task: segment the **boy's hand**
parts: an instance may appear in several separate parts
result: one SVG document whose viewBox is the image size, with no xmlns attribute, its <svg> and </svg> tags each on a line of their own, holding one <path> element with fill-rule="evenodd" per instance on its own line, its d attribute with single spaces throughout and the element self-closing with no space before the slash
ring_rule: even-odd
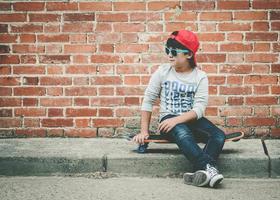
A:
<svg viewBox="0 0 280 200">
<path fill-rule="evenodd" d="M 148 133 L 140 133 L 136 135 L 135 135 L 132 140 L 132 141 L 142 144 L 144 144 L 144 139 L 148 139 L 149 135 Z"/>
<path fill-rule="evenodd" d="M 174 126 L 178 124 L 178 122 L 175 118 L 177 117 L 172 117 L 174 118 L 169 118 L 162 121 L 159 125 L 158 130 L 163 132 L 167 132 L 166 133 L 170 131 Z"/>
</svg>

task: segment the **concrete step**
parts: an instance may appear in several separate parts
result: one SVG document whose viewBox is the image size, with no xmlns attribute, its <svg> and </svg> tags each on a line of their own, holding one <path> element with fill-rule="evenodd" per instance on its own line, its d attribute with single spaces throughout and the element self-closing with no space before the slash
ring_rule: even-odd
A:
<svg viewBox="0 0 280 200">
<path fill-rule="evenodd" d="M 160 144 L 150 143 L 148 152 L 144 154 L 139 154 L 135 152 L 139 144 L 118 138 L 16 138 L 14 139 L 0 139 L 0 175 L 17 176 L 44 176 L 83 173 L 89 173 L 103 171 L 132 176 L 163 177 L 170 176 L 182 176 L 185 172 L 193 170 L 191 164 L 182 153 L 176 144 Z M 262 143 L 260 139 L 243 139 L 238 142 L 226 142 L 219 158 L 218 165 L 221 172 L 225 177 L 240 178 L 252 177 L 261 178 L 266 178 L 271 177 L 276 178 L 280 178 L 280 140 L 265 140 L 268 153 L 266 156 Z M 200 147 L 205 145 L 199 142 Z"/>
</svg>

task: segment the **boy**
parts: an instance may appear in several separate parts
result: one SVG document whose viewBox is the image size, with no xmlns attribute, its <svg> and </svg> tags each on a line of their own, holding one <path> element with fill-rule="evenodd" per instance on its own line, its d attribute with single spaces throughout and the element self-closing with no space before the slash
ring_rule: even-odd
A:
<svg viewBox="0 0 280 200">
<path fill-rule="evenodd" d="M 196 58 L 195 55 L 199 46 L 199 42 L 197 37 L 193 32 L 186 30 L 179 30 L 172 33 L 168 39 L 165 46 L 165 51 L 169 58 L 170 63 L 162 64 L 152 75 L 145 93 L 141 109 L 141 133 L 134 136 L 133 141 L 143 144 L 145 139 L 149 138 L 149 127 L 152 111 L 152 107 L 158 97 L 160 97 L 160 108 L 159 125 L 158 129 L 161 135 L 168 138 L 176 143 L 185 156 L 193 165 L 194 173 L 184 173 L 183 177 L 184 183 L 199 186 L 206 186 L 215 187 L 223 180 L 223 176 L 217 168 L 217 159 L 222 150 L 225 140 L 225 133 L 211 122 L 204 117 L 205 109 L 208 103 L 208 78 L 205 72 L 197 68 Z M 196 142 L 202 142 L 206 144 L 202 150 Z"/>
</svg>

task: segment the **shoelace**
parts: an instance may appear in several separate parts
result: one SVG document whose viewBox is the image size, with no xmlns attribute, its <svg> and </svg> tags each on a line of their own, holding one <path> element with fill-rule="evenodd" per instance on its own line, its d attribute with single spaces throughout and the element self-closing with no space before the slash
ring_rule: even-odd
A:
<svg viewBox="0 0 280 200">
<path fill-rule="evenodd" d="M 207 173 L 208 171 L 211 177 L 214 175 L 219 173 L 219 171 L 214 167 L 208 164 L 207 165 L 207 169 L 206 167 Z"/>
</svg>

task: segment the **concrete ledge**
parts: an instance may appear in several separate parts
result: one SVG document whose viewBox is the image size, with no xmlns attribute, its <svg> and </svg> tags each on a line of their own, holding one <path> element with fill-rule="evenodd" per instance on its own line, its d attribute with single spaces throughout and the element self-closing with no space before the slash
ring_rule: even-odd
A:
<svg viewBox="0 0 280 200">
<path fill-rule="evenodd" d="M 280 178 L 280 140 L 276 140 L 276 139 L 274 140 L 265 140 L 266 148 L 267 146 L 268 153 L 270 160 L 271 165 L 270 166 L 271 177 L 274 178 Z"/>
<path fill-rule="evenodd" d="M 144 154 L 139 154 L 134 151 L 138 145 L 132 142 L 117 138 L 113 139 L 109 138 L 20 138 L 18 139 L 0 139 L 0 175 L 52 175 L 74 173 L 89 173 L 99 171 L 107 171 L 132 176 L 166 176 L 177 175 L 181 176 L 184 172 L 191 171 L 192 167 L 191 164 L 185 157 L 178 148 L 176 144 L 157 144 L 153 143 L 149 144 L 149 152 Z M 269 177 L 269 158 L 264 153 L 260 139 L 244 139 L 237 142 L 226 142 L 219 159 L 219 168 L 225 177 Z M 274 174 L 279 174 L 280 169 L 279 166 L 279 151 L 275 150 L 275 155 L 278 159 L 274 163 L 272 169 Z M 199 144 L 202 148 L 205 144 Z"/>
</svg>

